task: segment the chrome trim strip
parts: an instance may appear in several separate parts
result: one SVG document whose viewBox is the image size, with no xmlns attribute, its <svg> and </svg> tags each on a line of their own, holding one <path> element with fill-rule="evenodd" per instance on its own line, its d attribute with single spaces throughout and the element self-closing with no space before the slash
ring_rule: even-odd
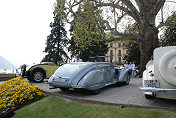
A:
<svg viewBox="0 0 176 118">
<path fill-rule="evenodd" d="M 158 92 L 171 93 L 176 93 L 176 89 L 171 89 L 161 88 L 157 88 L 143 87 L 139 87 L 139 89 L 143 90 L 145 92 Z"/>
<path fill-rule="evenodd" d="M 71 85 L 71 88 L 85 88 L 85 86 L 83 85 Z"/>
</svg>

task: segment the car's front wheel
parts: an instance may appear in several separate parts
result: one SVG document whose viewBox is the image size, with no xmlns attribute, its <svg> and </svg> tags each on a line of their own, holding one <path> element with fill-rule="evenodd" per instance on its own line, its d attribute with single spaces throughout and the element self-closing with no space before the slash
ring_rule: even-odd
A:
<svg viewBox="0 0 176 118">
<path fill-rule="evenodd" d="M 24 77 L 25 75 L 26 69 L 26 65 L 24 65 L 26 64 L 22 65 L 21 70 L 21 76 Z"/>
<path fill-rule="evenodd" d="M 130 74 L 128 74 L 127 77 L 127 79 L 124 83 L 124 85 L 128 85 L 130 82 Z"/>
<path fill-rule="evenodd" d="M 145 98 L 148 99 L 153 99 L 155 97 L 152 95 L 145 94 Z"/>
<path fill-rule="evenodd" d="M 44 73 L 40 70 L 33 70 L 30 75 L 30 79 L 35 82 L 38 83 L 38 82 L 42 82 L 43 81 L 45 76 L 44 77 Z"/>
</svg>

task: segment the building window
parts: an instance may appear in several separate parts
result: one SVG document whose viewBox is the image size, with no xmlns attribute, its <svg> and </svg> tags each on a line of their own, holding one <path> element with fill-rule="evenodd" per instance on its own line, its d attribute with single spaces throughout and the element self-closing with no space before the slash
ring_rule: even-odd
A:
<svg viewBox="0 0 176 118">
<path fill-rule="evenodd" d="M 116 43 L 116 47 L 118 47 L 118 43 Z"/>
<path fill-rule="evenodd" d="M 115 47 L 115 43 L 113 43 L 113 47 Z"/>
<path fill-rule="evenodd" d="M 126 46 L 125 45 L 125 43 L 122 43 L 122 47 Z"/>
<path fill-rule="evenodd" d="M 110 56 L 113 56 L 113 50 L 110 50 Z"/>
<path fill-rule="evenodd" d="M 121 43 L 119 43 L 119 49 L 121 47 Z"/>
<path fill-rule="evenodd" d="M 128 54 L 128 50 L 126 50 L 126 54 Z"/>
<path fill-rule="evenodd" d="M 121 55 L 121 50 L 118 50 L 118 53 L 120 57 Z"/>
<path fill-rule="evenodd" d="M 121 57 L 119 57 L 119 63 L 121 63 Z"/>
<path fill-rule="evenodd" d="M 127 45 L 126 43 L 125 43 L 123 43 L 123 47 L 125 47 L 126 49 Z"/>
<path fill-rule="evenodd" d="M 110 47 L 114 46 L 112 45 L 114 44 L 110 43 Z"/>
</svg>

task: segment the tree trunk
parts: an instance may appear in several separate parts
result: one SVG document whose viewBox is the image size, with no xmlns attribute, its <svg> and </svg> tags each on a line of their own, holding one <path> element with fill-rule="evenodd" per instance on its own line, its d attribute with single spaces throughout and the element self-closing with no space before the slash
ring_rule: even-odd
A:
<svg viewBox="0 0 176 118">
<path fill-rule="evenodd" d="M 142 77 L 142 72 L 146 69 L 146 65 L 150 59 L 151 60 L 153 57 L 153 50 L 157 47 L 159 46 L 158 35 L 158 31 L 156 27 L 154 26 L 146 26 L 146 24 L 144 28 L 141 28 L 142 32 L 139 34 L 138 41 L 140 49 L 140 64 L 139 77 Z"/>
</svg>

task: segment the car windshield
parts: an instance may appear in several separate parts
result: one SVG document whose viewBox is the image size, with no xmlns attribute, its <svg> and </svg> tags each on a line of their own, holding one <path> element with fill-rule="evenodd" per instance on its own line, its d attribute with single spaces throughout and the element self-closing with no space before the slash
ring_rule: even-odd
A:
<svg viewBox="0 0 176 118">
<path fill-rule="evenodd" d="M 57 69 L 55 73 L 54 74 L 55 77 L 59 77 L 58 76 L 65 78 L 71 78 L 76 76 L 81 70 L 89 65 L 88 63 L 83 63 L 77 62 L 79 63 L 71 63 L 65 64 Z"/>
</svg>

